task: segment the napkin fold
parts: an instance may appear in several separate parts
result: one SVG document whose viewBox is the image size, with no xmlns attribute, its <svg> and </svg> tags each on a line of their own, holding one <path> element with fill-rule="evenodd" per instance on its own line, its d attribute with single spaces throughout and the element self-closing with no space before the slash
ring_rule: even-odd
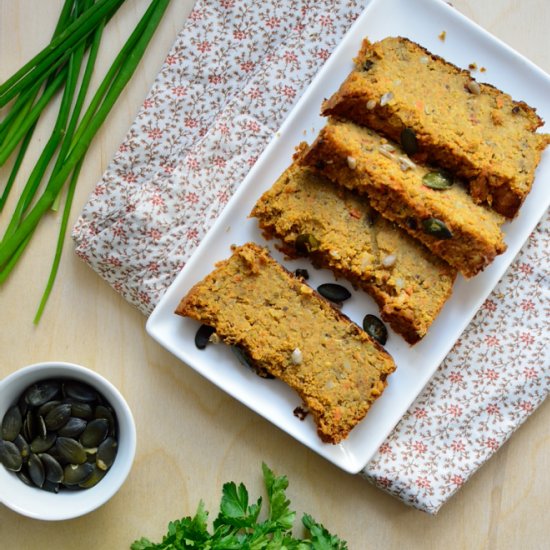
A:
<svg viewBox="0 0 550 550">
<path fill-rule="evenodd" d="M 120 148 L 93 191 L 73 229 L 76 253 L 114 288 L 147 316 L 153 309 L 328 56 L 365 6 L 357 0 L 271 0 L 265 3 L 251 3 L 244 0 L 198 0 Z M 447 357 L 437 373 L 361 474 L 379 487 L 415 507 L 432 514 L 483 464 L 546 397 L 550 387 L 548 347 L 548 253 L 550 220 L 548 215 L 538 226 L 507 273 Z"/>
</svg>

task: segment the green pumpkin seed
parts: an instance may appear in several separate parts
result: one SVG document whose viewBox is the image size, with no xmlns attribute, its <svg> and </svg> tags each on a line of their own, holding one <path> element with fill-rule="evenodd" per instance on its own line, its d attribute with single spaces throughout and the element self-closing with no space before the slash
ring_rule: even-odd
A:
<svg viewBox="0 0 550 550">
<path fill-rule="evenodd" d="M 28 443 L 20 433 L 13 442 L 16 445 L 20 452 L 22 459 L 24 463 L 27 461 L 31 451 L 30 447 Z"/>
<path fill-rule="evenodd" d="M 404 151 L 407 155 L 413 155 L 417 153 L 419 148 L 417 138 L 415 133 L 413 129 L 405 126 L 401 132 L 400 136 L 400 140 L 401 146 Z"/>
<path fill-rule="evenodd" d="M 106 475 L 107 471 L 100 468 L 94 464 L 92 474 L 84 481 L 78 484 L 80 488 L 88 489 L 96 485 Z"/>
<path fill-rule="evenodd" d="M 52 400 L 45 403 L 41 406 L 38 409 L 38 414 L 45 418 L 48 413 L 56 406 L 62 403 L 58 400 Z"/>
<path fill-rule="evenodd" d="M 56 454 L 64 461 L 74 464 L 81 464 L 85 462 L 87 458 L 85 449 L 79 442 L 73 439 L 64 437 L 58 437 L 56 443 Z"/>
<path fill-rule="evenodd" d="M 199 328 L 196 333 L 195 338 L 195 344 L 198 349 L 205 349 L 209 342 L 212 335 L 215 331 L 215 329 L 203 323 Z"/>
<path fill-rule="evenodd" d="M 85 447 L 97 447 L 107 436 L 109 429 L 109 421 L 104 418 L 98 418 L 89 422 L 79 438 L 81 444 Z"/>
<path fill-rule="evenodd" d="M 425 174 L 422 179 L 424 185 L 432 189 L 439 190 L 443 190 L 448 189 L 452 187 L 454 182 L 451 176 L 445 172 L 441 171 L 432 171 Z"/>
<path fill-rule="evenodd" d="M 65 425 L 71 416 L 72 407 L 70 403 L 61 403 L 50 410 L 44 419 L 47 430 L 53 431 L 58 430 Z"/>
<path fill-rule="evenodd" d="M 363 320 L 363 328 L 367 334 L 377 341 L 382 345 L 386 344 L 388 336 L 388 332 L 386 327 L 382 321 L 377 317 L 371 314 L 367 314 Z"/>
<path fill-rule="evenodd" d="M 57 395 L 60 389 L 60 384 L 56 381 L 47 380 L 43 382 L 37 383 L 27 389 L 25 393 L 25 400 L 29 406 L 38 407 L 51 400 Z"/>
<path fill-rule="evenodd" d="M 16 472 L 20 470 L 22 466 L 23 462 L 21 454 L 19 449 L 13 442 L 9 441 L 0 440 L 0 463 L 3 464 L 6 469 Z"/>
<path fill-rule="evenodd" d="M 91 403 L 98 401 L 99 397 L 97 391 L 87 384 L 70 380 L 72 381 L 65 381 L 63 385 L 63 391 L 65 396 L 76 400 L 80 402 L 84 402 Z"/>
<path fill-rule="evenodd" d="M 42 487 L 44 483 L 45 479 L 45 470 L 43 464 L 37 454 L 31 453 L 28 463 L 28 472 L 31 479 L 34 484 L 38 487 Z"/>
<path fill-rule="evenodd" d="M 435 218 L 429 218 L 422 221 L 423 231 L 427 234 L 431 236 L 435 237 L 439 239 L 448 239 L 452 238 L 452 234 L 444 222 Z"/>
<path fill-rule="evenodd" d="M 81 483 L 86 481 L 92 474 L 94 469 L 93 465 L 88 463 L 83 463 L 81 464 L 70 464 L 65 467 L 63 471 L 64 478 L 63 479 L 63 484 L 66 486 L 77 485 Z"/>
<path fill-rule="evenodd" d="M 41 460 L 44 467 L 46 480 L 55 483 L 61 483 L 64 478 L 64 473 L 63 468 L 60 464 L 54 457 L 47 453 L 42 453 L 38 455 Z"/>
<path fill-rule="evenodd" d="M 28 474 L 28 472 L 22 469 L 20 471 L 16 473 L 17 477 L 23 482 L 27 485 L 30 486 L 34 487 L 34 485 Z"/>
<path fill-rule="evenodd" d="M 321 243 L 314 235 L 307 233 L 298 235 L 295 241 L 295 248 L 298 253 L 302 255 L 307 255 L 314 251 L 318 250 Z"/>
<path fill-rule="evenodd" d="M 117 452 L 118 443 L 113 437 L 109 437 L 104 440 L 98 448 L 97 455 L 96 463 L 99 468 L 106 471 L 111 467 L 115 459 Z"/>
<path fill-rule="evenodd" d="M 8 409 L 2 421 L 1 431 L 2 439 L 9 441 L 14 441 L 19 434 L 22 428 L 23 423 L 23 419 L 20 411 L 18 406 L 13 406 Z"/>
<path fill-rule="evenodd" d="M 81 418 L 75 417 L 70 417 L 68 420 L 57 432 L 58 436 L 69 437 L 77 437 L 83 432 L 87 425 L 87 421 Z"/>
<path fill-rule="evenodd" d="M 30 444 L 30 450 L 34 453 L 42 453 L 49 450 L 55 443 L 57 437 L 55 433 L 51 432 L 45 435 L 45 437 L 39 436 L 33 439 Z"/>
<path fill-rule="evenodd" d="M 317 291 L 324 297 L 332 302 L 336 303 L 340 303 L 350 298 L 351 294 L 349 290 L 342 286 L 334 283 L 326 283 L 317 287 Z"/>
<path fill-rule="evenodd" d="M 73 402 L 69 401 L 67 402 L 71 402 L 71 416 L 79 418 L 86 420 L 89 420 L 93 418 L 93 410 L 92 406 L 88 403 Z"/>
</svg>

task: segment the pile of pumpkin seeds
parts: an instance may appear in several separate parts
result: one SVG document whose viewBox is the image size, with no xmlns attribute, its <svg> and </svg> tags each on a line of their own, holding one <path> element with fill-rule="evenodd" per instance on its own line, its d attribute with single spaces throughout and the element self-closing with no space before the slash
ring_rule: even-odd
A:
<svg viewBox="0 0 550 550">
<path fill-rule="evenodd" d="M 57 493 L 61 489 L 86 489 L 94 486 L 102 479 L 115 460 L 117 449 L 117 420 L 113 409 L 95 389 L 83 382 L 67 379 L 48 379 L 34 384 L 25 390 L 17 403 L 8 409 L 2 420 L 0 446 L 0 462 L 9 470 L 13 471 L 26 484 Z"/>
</svg>

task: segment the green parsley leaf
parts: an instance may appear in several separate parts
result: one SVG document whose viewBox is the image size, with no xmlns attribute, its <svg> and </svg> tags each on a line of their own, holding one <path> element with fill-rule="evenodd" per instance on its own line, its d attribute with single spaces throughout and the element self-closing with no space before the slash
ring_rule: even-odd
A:
<svg viewBox="0 0 550 550">
<path fill-rule="evenodd" d="M 214 530 L 212 534 L 208 531 L 208 514 L 201 500 L 194 516 L 170 522 L 161 543 L 154 543 L 144 537 L 131 544 L 131 550 L 348 550 L 346 542 L 329 533 L 323 525 L 318 523 L 309 514 L 303 514 L 302 523 L 311 534 L 311 539 L 297 539 L 292 534 L 292 528 L 297 513 L 290 509 L 290 501 L 286 495 L 288 480 L 286 476 L 276 476 L 267 465 L 261 464 L 268 500 L 268 516 L 263 522 L 258 522 L 263 499 L 259 497 L 255 504 L 249 505 L 249 494 L 243 483 L 236 485 L 233 481 L 223 485 L 219 514 L 213 524 Z"/>
</svg>

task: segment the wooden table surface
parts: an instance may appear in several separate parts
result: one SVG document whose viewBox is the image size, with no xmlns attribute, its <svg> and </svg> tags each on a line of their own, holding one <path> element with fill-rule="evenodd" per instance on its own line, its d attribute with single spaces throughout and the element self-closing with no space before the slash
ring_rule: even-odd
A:
<svg viewBox="0 0 550 550">
<path fill-rule="evenodd" d="M 0 378 L 37 361 L 58 360 L 82 363 L 107 377 L 122 391 L 133 411 L 137 425 L 138 442 L 136 460 L 126 484 L 105 506 L 83 517 L 58 524 L 27 519 L 0 505 L 0 549 L 123 549 L 143 535 L 158 541 L 170 520 L 194 513 L 201 498 L 214 517 L 217 513 L 222 484 L 230 480 L 245 482 L 253 496 L 262 494 L 261 461 L 290 479 L 288 494 L 299 516 L 306 511 L 349 542 L 350 549 L 388 548 L 435 549 L 446 548 L 535 549 L 550 548 L 550 474 L 550 407 L 545 403 L 483 468 L 447 503 L 435 518 L 408 507 L 357 477 L 345 473 L 302 446 L 189 369 L 145 335 L 145 318 L 76 257 L 68 240 L 56 285 L 40 325 L 34 327 L 32 320 L 49 272 L 58 221 L 53 215 L 42 222 L 28 250 L 0 292 L 1 329 L 0 334 Z M 165 56 L 192 7 L 193 0 L 173 0 L 137 72 L 92 145 L 80 177 L 71 218 L 72 223 L 123 138 L 158 71 Z M 455 7 L 550 73 L 550 3 L 546 0 L 454 0 Z M 6 78 L 48 41 L 62 0 L 0 0 L 0 82 Z M 128 1 L 109 25 L 103 42 L 116 52 L 146 6 L 147 0 Z M 101 55 L 97 75 L 104 73 L 108 56 Z M 50 110 L 43 119 L 50 126 L 54 115 Z M 6 181 L 7 169 L 0 169 L 0 182 Z M 0 225 L 5 228 L 7 217 L 4 213 Z M 42 145 L 46 134 L 41 126 Z"/>
</svg>

